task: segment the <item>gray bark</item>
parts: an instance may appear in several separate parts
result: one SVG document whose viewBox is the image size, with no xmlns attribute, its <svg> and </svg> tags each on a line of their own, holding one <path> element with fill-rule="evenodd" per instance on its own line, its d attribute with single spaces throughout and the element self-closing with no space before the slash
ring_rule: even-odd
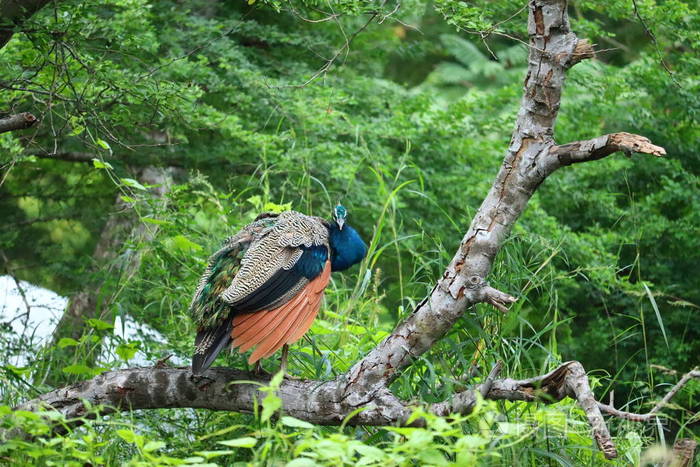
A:
<svg viewBox="0 0 700 467">
<path fill-rule="evenodd" d="M 267 383 L 269 378 L 233 369 L 223 368 L 212 368 L 203 376 L 193 376 L 190 368 L 171 368 L 158 365 L 152 368 L 138 368 L 107 372 L 93 379 L 47 393 L 15 409 L 35 411 L 44 408 L 58 411 L 68 420 L 94 415 L 86 408 L 100 406 L 102 415 L 122 410 L 169 408 L 197 408 L 252 413 L 254 405 L 266 395 L 259 388 Z M 587 415 L 594 438 L 607 458 L 614 458 L 617 454 L 601 412 L 616 416 L 621 416 L 618 410 L 596 401 L 589 385 L 585 370 L 578 361 L 564 363 L 547 374 L 525 379 L 495 379 L 500 368 L 498 363 L 483 382 L 469 390 L 454 394 L 448 401 L 430 404 L 426 409 L 440 416 L 469 413 L 475 408 L 478 392 L 486 399 L 553 403 L 568 397 L 576 399 Z M 277 393 L 283 402 L 283 410 L 288 415 L 320 425 L 339 425 L 344 422 L 349 425 L 379 426 L 405 424 L 416 406 L 397 399 L 387 388 L 383 388 L 363 404 L 353 405 L 343 393 L 344 381 L 340 378 L 333 381 L 322 382 L 311 380 L 283 380 Z M 628 414 L 622 418 L 637 421 L 646 421 L 656 416 L 660 407 L 666 404 L 693 378 L 700 378 L 700 371 L 694 370 L 684 376 L 648 414 Z M 419 418 L 410 423 L 411 426 L 424 426 L 424 420 Z M 358 409 L 365 409 L 348 419 L 349 414 Z M 65 428 L 61 425 L 55 428 L 59 431 Z"/>
<path fill-rule="evenodd" d="M 25 113 L 16 114 L 0 119 L 0 133 L 30 128 L 32 126 L 38 121 L 36 117 L 32 114 L 27 112 L 23 112 Z"/>
<path fill-rule="evenodd" d="M 510 231 L 539 185 L 556 170 L 571 163 L 596 160 L 619 150 L 661 155 L 665 152 L 641 136 L 618 133 L 593 140 L 556 146 L 554 139 L 554 128 L 567 69 L 593 54 L 592 47 L 569 30 L 566 0 L 530 0 L 528 25 L 530 48 L 522 101 L 515 128 L 500 171 L 445 272 L 430 293 L 392 333 L 346 373 L 332 381 L 285 381 L 280 390 L 285 412 L 298 418 L 321 424 L 338 424 L 356 408 L 368 409 L 354 416 L 352 423 L 372 425 L 403 423 L 411 413 L 411 407 L 397 399 L 387 388 L 402 371 L 446 334 L 471 305 L 488 303 L 505 312 L 515 298 L 492 287 L 486 281 L 496 256 Z M 84 410 L 80 398 L 112 406 L 112 410 L 125 408 L 198 407 L 222 410 L 251 411 L 258 391 L 253 386 L 227 384 L 234 380 L 255 378 L 234 370 L 213 369 L 205 373 L 203 381 L 194 381 L 187 369 L 134 369 L 108 373 L 88 382 L 48 394 L 30 404 L 44 403 L 73 416 Z M 570 362 L 545 375 L 525 380 L 487 379 L 488 386 L 457 394 L 450 400 L 430 406 L 430 410 L 441 415 L 470 411 L 475 401 L 475 390 L 489 398 L 534 401 L 544 394 L 556 401 L 568 396 L 575 398 L 587 415 L 596 441 L 607 457 L 616 457 L 615 449 L 583 368 L 578 362 Z"/>
<path fill-rule="evenodd" d="M 92 405 L 105 405 L 104 414 L 123 409 L 188 408 L 201 408 L 252 413 L 255 400 L 264 397 L 259 387 L 268 383 L 270 377 L 260 377 L 250 373 L 228 368 L 213 368 L 200 377 L 193 376 L 189 368 L 154 367 L 128 369 L 104 373 L 96 378 L 48 393 L 19 407 L 23 410 L 35 410 L 45 405 L 59 411 L 69 419 L 87 415 L 85 400 Z M 284 402 L 284 413 L 321 425 L 339 425 L 353 409 L 366 408 L 347 422 L 351 425 L 389 425 L 406 422 L 415 407 L 398 399 L 385 388 L 371 400 L 357 406 L 349 404 L 342 392 L 342 383 L 338 380 L 325 382 L 284 379 L 277 394 Z M 588 387 L 587 378 L 579 362 L 567 362 L 546 375 L 521 380 L 505 379 L 491 380 L 470 390 L 456 394 L 451 400 L 430 405 L 429 410 L 443 416 L 453 413 L 470 413 L 476 402 L 476 392 L 483 392 L 484 397 L 496 400 L 557 401 L 577 391 L 569 382 Z M 242 380 L 253 381 L 252 384 L 230 384 Z M 421 425 L 423 420 L 418 420 L 413 424 Z"/>
</svg>

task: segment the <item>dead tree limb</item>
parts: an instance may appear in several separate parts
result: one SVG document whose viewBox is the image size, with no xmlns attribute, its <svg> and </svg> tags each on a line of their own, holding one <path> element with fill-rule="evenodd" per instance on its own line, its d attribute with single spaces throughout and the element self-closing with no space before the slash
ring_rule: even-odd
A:
<svg viewBox="0 0 700 467">
<path fill-rule="evenodd" d="M 39 121 L 33 114 L 27 112 L 16 114 L 0 119 L 0 133 L 25 129 L 29 128 Z"/>
<path fill-rule="evenodd" d="M 580 61 L 593 55 L 590 44 L 570 31 L 566 0 L 529 0 L 529 56 L 523 96 L 514 131 L 499 173 L 447 268 L 430 293 L 393 332 L 344 374 L 331 381 L 285 381 L 279 391 L 285 412 L 298 418 L 320 424 L 340 424 L 353 410 L 364 409 L 351 420 L 354 425 L 382 425 L 406 422 L 413 408 L 396 398 L 387 388 L 412 362 L 426 352 L 453 327 L 468 308 L 478 303 L 489 303 L 504 311 L 516 298 L 489 285 L 487 279 L 496 256 L 512 228 L 540 184 L 558 169 L 572 163 L 596 160 L 620 150 L 661 156 L 665 151 L 641 136 L 617 133 L 586 142 L 557 145 L 554 139 L 554 128 L 566 71 Z M 241 384 L 231 385 L 231 381 L 255 378 L 239 371 L 219 368 L 206 372 L 203 380 L 194 381 L 188 369 L 137 369 L 106 373 L 92 380 L 47 394 L 25 406 L 30 408 L 45 404 L 73 417 L 86 413 L 81 399 L 111 406 L 110 410 L 173 407 L 193 407 L 250 412 L 257 394 L 256 386 Z M 598 446 L 608 459 L 616 456 L 615 448 L 582 366 L 577 362 L 568 362 L 545 375 L 523 380 L 487 379 L 491 387 L 480 387 L 457 394 L 450 400 L 429 406 L 435 414 L 472 411 L 476 391 L 486 394 L 486 398 L 551 402 L 567 397 L 575 398 L 586 414 Z"/>
</svg>

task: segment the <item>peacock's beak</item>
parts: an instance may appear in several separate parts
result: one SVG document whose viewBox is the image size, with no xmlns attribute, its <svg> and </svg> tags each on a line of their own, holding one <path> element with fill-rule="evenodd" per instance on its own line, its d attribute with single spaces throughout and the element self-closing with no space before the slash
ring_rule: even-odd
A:
<svg viewBox="0 0 700 467">
<path fill-rule="evenodd" d="M 336 222 L 338 226 L 339 230 L 342 230 L 345 222 L 346 221 L 342 218 L 338 218 L 336 221 Z"/>
</svg>

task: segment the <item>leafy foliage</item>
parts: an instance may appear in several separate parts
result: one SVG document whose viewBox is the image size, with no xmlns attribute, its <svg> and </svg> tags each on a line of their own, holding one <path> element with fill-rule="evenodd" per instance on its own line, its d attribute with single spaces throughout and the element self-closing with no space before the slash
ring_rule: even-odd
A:
<svg viewBox="0 0 700 467">
<path fill-rule="evenodd" d="M 322 313 L 308 336 L 292 349 L 291 372 L 303 377 L 330 378 L 349 367 L 377 343 L 420 301 L 444 268 L 496 173 L 517 113 L 525 54 L 526 13 L 521 2 L 401 2 L 359 2 L 272 1 L 223 3 L 110 0 L 106 2 L 60 2 L 40 12 L 0 53 L 0 112 L 32 111 L 42 122 L 35 130 L 0 135 L 0 212 L 7 228 L 0 230 L 0 249 L 8 257 L 7 272 L 70 296 L 86 288 L 99 288 L 112 299 L 100 301 L 100 319 L 88 322 L 81 339 L 59 340 L 57 347 L 70 350 L 70 361 L 7 325 L 1 328 L 3 426 L 35 433 L 37 441 L 13 441 L 2 446 L 0 455 L 18 464 L 82 463 L 150 465 L 260 463 L 297 465 L 364 464 L 411 465 L 412 458 L 431 465 L 542 463 L 546 460 L 571 465 L 603 463 L 588 437 L 583 416 L 570 402 L 547 406 L 483 403 L 471 417 L 433 418 L 425 429 L 319 428 L 279 414 L 273 386 L 255 416 L 182 410 L 100 417 L 62 436 L 49 434 L 34 414 L 9 411 L 9 407 L 48 389 L 46 377 L 56 371 L 76 381 L 131 362 L 141 353 L 152 362 L 170 353 L 183 360 L 190 355 L 194 331 L 185 314 L 198 276 L 221 241 L 263 210 L 291 208 L 326 217 L 339 198 L 349 208 L 352 222 L 370 242 L 370 255 L 360 269 L 333 278 Z M 684 372 L 696 365 L 700 349 L 697 321 L 700 298 L 695 271 L 699 260 L 700 155 L 700 16 L 692 2 L 637 1 L 637 11 L 626 1 L 578 1 L 572 4 L 573 28 L 599 45 L 598 60 L 578 64 L 569 74 L 556 133 L 560 143 L 616 131 L 644 134 L 669 151 L 666 160 L 614 157 L 560 171 L 541 187 L 498 259 L 491 283 L 521 298 L 507 316 L 478 305 L 453 331 L 395 382 L 393 389 L 404 398 L 430 402 L 448 399 L 475 365 L 485 369 L 501 359 L 509 376 L 533 375 L 571 358 L 596 371 L 598 397 L 614 388 L 617 401 L 640 411 L 676 380 L 651 368 L 651 363 Z M 666 427 L 620 425 L 613 428 L 625 462 L 637 463 L 650 444 L 697 435 L 697 383 L 683 391 L 670 409 Z M 94 265 L 90 257 L 118 197 L 157 234 L 145 245 L 127 235 L 115 262 L 126 261 L 138 250 L 144 260 L 136 273 L 114 278 L 112 265 Z M 183 174 L 162 205 L 135 173 L 142 166 L 180 167 Z M 126 339 L 113 335 L 113 320 L 129 316 L 153 327 L 163 336 Z M 90 163 L 64 162 L 60 155 L 88 153 Z M 244 368 L 244 358 L 231 354 L 220 362 Z M 10 364 L 17 355 L 27 356 L 21 368 Z"/>
</svg>

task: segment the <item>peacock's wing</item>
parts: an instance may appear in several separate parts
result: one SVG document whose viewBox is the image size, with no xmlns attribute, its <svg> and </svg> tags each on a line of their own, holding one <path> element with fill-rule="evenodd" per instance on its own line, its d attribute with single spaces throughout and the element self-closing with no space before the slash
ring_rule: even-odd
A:
<svg viewBox="0 0 700 467">
<path fill-rule="evenodd" d="M 245 254 L 256 239 L 274 226 L 277 216 L 266 213 L 261 215 L 252 223 L 247 225 L 236 234 L 225 241 L 220 249 L 211 256 L 207 267 L 199 282 L 197 289 L 190 305 L 190 312 L 193 320 L 199 328 L 207 328 L 219 324 L 223 318 L 227 318 L 231 311 L 229 306 L 220 299 L 221 295 L 231 284 L 240 269 Z"/>
<path fill-rule="evenodd" d="M 298 338 L 308 329 L 318 308 L 323 290 L 327 284 L 330 271 L 324 272 L 328 263 L 328 230 L 324 220 L 288 210 L 275 217 L 265 217 L 246 227 L 213 256 L 193 300 L 193 315 L 200 328 L 195 343 L 195 354 L 193 358 L 193 371 L 200 372 L 208 367 L 223 348 L 235 337 L 234 344 L 244 350 L 257 345 L 254 361 L 275 351 L 306 327 Z M 246 329 L 242 337 L 237 328 Z"/>
</svg>

